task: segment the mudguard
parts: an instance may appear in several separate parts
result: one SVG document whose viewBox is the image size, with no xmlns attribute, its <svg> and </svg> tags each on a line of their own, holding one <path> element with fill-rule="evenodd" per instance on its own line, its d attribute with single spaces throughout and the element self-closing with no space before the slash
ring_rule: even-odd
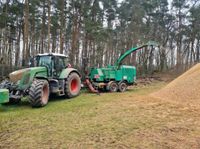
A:
<svg viewBox="0 0 200 149">
<path fill-rule="evenodd" d="M 71 68 L 67 68 L 63 70 L 62 69 L 61 75 L 60 73 L 59 79 L 64 79 L 68 77 L 70 73 L 74 72 L 77 73 L 81 78 L 81 76 L 77 69 Z"/>
</svg>

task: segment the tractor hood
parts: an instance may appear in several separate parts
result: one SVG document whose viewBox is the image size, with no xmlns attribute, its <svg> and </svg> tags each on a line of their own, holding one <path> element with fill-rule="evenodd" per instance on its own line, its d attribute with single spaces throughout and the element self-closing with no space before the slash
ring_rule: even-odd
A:
<svg viewBox="0 0 200 149">
<path fill-rule="evenodd" d="M 27 68 L 15 71 L 9 74 L 10 81 L 14 83 L 18 83 L 17 82 L 22 79 L 25 74 L 29 74 L 33 72 L 34 73 L 41 72 L 42 71 L 46 71 L 46 68 L 44 67 L 34 67 L 30 68 Z"/>
<path fill-rule="evenodd" d="M 30 68 L 25 68 L 27 69 L 23 69 L 15 71 L 9 74 L 10 81 L 14 83 L 15 83 L 20 80 L 21 80 L 22 76 L 26 73 L 30 71 Z"/>
</svg>

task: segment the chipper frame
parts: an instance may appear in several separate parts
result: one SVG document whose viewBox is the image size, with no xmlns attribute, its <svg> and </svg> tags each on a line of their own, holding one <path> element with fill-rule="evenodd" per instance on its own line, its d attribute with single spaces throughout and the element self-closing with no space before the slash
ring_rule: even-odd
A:
<svg viewBox="0 0 200 149">
<path fill-rule="evenodd" d="M 118 91 L 122 92 L 126 91 L 127 87 L 134 84 L 136 80 L 136 69 L 134 66 L 130 66 L 124 65 L 121 64 L 124 59 L 133 52 L 134 52 L 141 49 L 145 47 L 152 46 L 157 46 L 157 43 L 152 41 L 140 46 L 132 48 L 131 49 L 127 51 L 118 58 L 113 66 L 108 65 L 107 67 L 103 68 L 93 68 L 90 70 L 88 79 L 86 81 L 91 91 L 92 92 L 96 93 L 97 92 L 100 90 L 106 90 L 111 92 L 115 92 Z"/>
</svg>

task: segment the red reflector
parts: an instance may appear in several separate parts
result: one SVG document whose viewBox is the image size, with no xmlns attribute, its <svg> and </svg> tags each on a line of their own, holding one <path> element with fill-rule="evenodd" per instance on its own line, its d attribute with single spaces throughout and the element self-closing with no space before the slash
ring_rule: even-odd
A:
<svg viewBox="0 0 200 149">
<path fill-rule="evenodd" d="M 97 79 L 101 77 L 99 75 L 95 75 L 94 78 Z"/>
</svg>

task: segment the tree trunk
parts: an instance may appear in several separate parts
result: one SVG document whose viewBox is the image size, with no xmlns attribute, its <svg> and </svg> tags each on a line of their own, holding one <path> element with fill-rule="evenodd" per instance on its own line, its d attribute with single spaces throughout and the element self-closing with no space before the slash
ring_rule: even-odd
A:
<svg viewBox="0 0 200 149">
<path fill-rule="evenodd" d="M 197 52 L 196 57 L 196 62 L 200 62 L 200 40 L 197 41 L 196 50 L 197 51 L 196 54 Z"/>
<path fill-rule="evenodd" d="M 72 44 L 70 54 L 70 63 L 76 65 L 78 65 L 79 53 L 77 46 L 78 46 L 78 36 L 79 30 L 78 15 L 78 10 L 74 10 L 74 18 L 73 23 L 72 38 Z"/>
<path fill-rule="evenodd" d="M 45 45 L 44 41 L 45 35 L 45 27 L 46 15 L 45 4 L 46 0 L 43 0 L 43 9 L 42 22 L 41 36 L 41 41 L 40 52 L 43 53 L 45 52 L 44 45 Z"/>
<path fill-rule="evenodd" d="M 20 24 L 18 28 L 18 32 L 17 43 L 16 47 L 17 46 L 16 48 L 15 59 L 15 66 L 18 67 L 19 63 L 20 49 L 21 45 L 20 47 L 21 32 L 22 28 L 21 30 L 22 23 L 20 19 Z"/>
<path fill-rule="evenodd" d="M 28 40 L 29 36 L 29 0 L 25 0 L 25 8 L 24 12 L 25 10 L 24 15 L 24 43 L 25 49 L 24 47 L 25 52 L 24 50 L 25 54 L 23 55 L 25 55 L 24 60 L 24 65 L 27 65 L 28 63 L 29 57 L 30 55 L 29 44 Z"/>
<path fill-rule="evenodd" d="M 60 17 L 60 53 L 62 53 L 63 55 L 64 49 L 64 37 L 65 25 L 64 20 L 65 22 L 64 15 L 64 8 L 65 0 L 61 0 L 61 4 Z"/>
<path fill-rule="evenodd" d="M 48 48 L 47 49 L 49 53 L 50 51 L 50 41 L 51 43 L 50 38 L 50 31 L 51 27 L 50 29 L 51 21 L 51 13 L 50 15 L 51 11 L 51 0 L 48 0 Z"/>
<path fill-rule="evenodd" d="M 57 37 L 56 33 L 56 29 L 54 29 L 52 33 L 52 40 L 53 38 L 52 45 L 52 53 L 55 53 L 56 47 L 56 35 Z"/>
</svg>

